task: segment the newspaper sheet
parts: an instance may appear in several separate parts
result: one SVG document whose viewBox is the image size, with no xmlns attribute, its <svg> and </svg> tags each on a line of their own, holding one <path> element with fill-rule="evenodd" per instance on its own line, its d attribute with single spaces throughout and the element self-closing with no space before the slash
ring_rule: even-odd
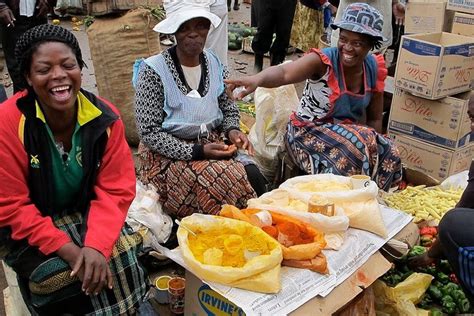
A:
<svg viewBox="0 0 474 316">
<path fill-rule="evenodd" d="M 323 251 L 327 258 L 330 274 L 324 275 L 307 270 L 286 267 L 282 267 L 281 274 L 282 290 L 277 294 L 264 294 L 231 287 L 215 283 L 207 282 L 211 288 L 239 306 L 248 315 L 288 314 L 318 295 L 324 297 L 345 280 L 359 268 L 380 248 L 412 220 L 411 216 L 401 212 L 381 205 L 381 213 L 388 232 L 388 237 L 385 239 L 369 232 L 351 228 L 347 231 L 346 238 L 343 245 L 338 251 L 328 250 Z M 159 250 L 185 268 L 187 268 L 179 251 L 171 251 L 165 248 Z"/>
</svg>

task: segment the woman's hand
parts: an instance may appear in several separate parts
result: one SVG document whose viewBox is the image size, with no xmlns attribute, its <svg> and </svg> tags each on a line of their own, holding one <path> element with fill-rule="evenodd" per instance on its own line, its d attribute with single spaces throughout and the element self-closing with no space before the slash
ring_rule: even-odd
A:
<svg viewBox="0 0 474 316">
<path fill-rule="evenodd" d="M 396 25 L 404 25 L 405 11 L 405 7 L 401 2 L 400 4 L 399 2 L 392 5 L 392 9 L 395 20 Z"/>
<path fill-rule="evenodd" d="M 13 27 L 15 26 L 14 23 L 16 20 L 13 14 L 13 13 L 9 7 L 5 5 L 1 5 L 0 8 L 0 22 L 8 27 Z"/>
<path fill-rule="evenodd" d="M 234 145 L 229 145 L 213 143 L 209 143 L 204 145 L 203 148 L 204 153 L 204 157 L 208 159 L 217 159 L 215 160 L 223 159 L 227 159 L 232 157 L 235 153 L 237 151 L 237 147 Z"/>
<path fill-rule="evenodd" d="M 249 155 L 252 156 L 255 154 L 253 146 L 248 139 L 248 137 L 242 132 L 238 130 L 231 130 L 228 135 L 229 139 L 237 148 L 247 150 Z"/>
<path fill-rule="evenodd" d="M 37 0 L 36 5 L 36 14 L 38 17 L 42 17 L 47 15 L 47 12 L 48 14 L 50 10 L 50 6 L 47 0 Z"/>
<path fill-rule="evenodd" d="M 82 290 L 88 295 L 92 294 L 97 295 L 106 286 L 110 289 L 112 289 L 113 283 L 112 274 L 105 257 L 98 251 L 89 247 L 82 247 L 73 268 L 71 276 L 73 276 L 80 273 L 81 269 L 83 269 Z"/>
<path fill-rule="evenodd" d="M 225 79 L 224 81 L 227 85 L 227 92 L 228 96 L 232 99 L 242 100 L 242 98 L 255 91 L 258 86 L 258 81 L 255 76 L 247 76 L 249 77 L 245 77 L 238 79 Z M 244 87 L 244 89 L 239 92 L 238 93 L 238 94 L 234 96 L 234 90 L 238 87 Z"/>
</svg>

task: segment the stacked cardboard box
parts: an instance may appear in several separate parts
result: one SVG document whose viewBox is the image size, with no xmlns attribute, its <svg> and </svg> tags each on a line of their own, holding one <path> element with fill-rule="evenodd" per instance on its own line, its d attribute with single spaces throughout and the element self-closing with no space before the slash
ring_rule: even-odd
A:
<svg viewBox="0 0 474 316">
<path fill-rule="evenodd" d="M 474 38 L 472 34 L 474 26 L 466 27 L 464 25 L 472 22 L 472 16 L 467 15 L 468 9 L 474 12 L 474 0 L 451 0 L 447 3 L 442 0 L 438 2 L 409 1 L 406 13 L 408 33 L 417 33 L 403 36 L 401 43 L 395 78 L 395 87 L 388 127 L 389 133 L 397 145 L 403 162 L 409 168 L 420 171 L 438 180 L 442 180 L 451 175 L 469 168 L 474 154 L 474 136 L 471 132 L 471 123 L 467 113 L 469 100 L 474 86 Z M 449 28 L 458 34 L 441 32 Z M 463 9 L 463 12 L 447 11 Z M 447 22 L 452 15 L 453 22 Z"/>
<path fill-rule="evenodd" d="M 405 18 L 405 34 L 428 33 L 437 32 L 450 31 L 454 15 L 454 11 L 446 11 L 447 4 L 446 0 L 411 0 L 406 3 Z"/>
<path fill-rule="evenodd" d="M 474 0 L 449 0 L 447 4 L 447 9 L 451 10 L 456 11 L 454 15 L 451 31 L 452 33 L 461 35 L 470 36 L 474 36 Z"/>
</svg>

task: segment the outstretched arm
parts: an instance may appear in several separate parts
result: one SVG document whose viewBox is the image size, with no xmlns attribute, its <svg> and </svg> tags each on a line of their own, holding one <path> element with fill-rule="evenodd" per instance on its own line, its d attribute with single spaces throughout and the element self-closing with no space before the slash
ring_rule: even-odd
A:
<svg viewBox="0 0 474 316">
<path fill-rule="evenodd" d="M 255 91 L 257 87 L 273 88 L 288 84 L 297 83 L 312 77 L 321 77 L 325 72 L 327 66 L 323 64 L 318 54 L 314 53 L 309 53 L 295 61 L 270 67 L 255 75 L 236 79 L 225 80 L 230 90 L 231 91 L 240 86 L 245 88 L 235 98 L 240 99 Z"/>
</svg>

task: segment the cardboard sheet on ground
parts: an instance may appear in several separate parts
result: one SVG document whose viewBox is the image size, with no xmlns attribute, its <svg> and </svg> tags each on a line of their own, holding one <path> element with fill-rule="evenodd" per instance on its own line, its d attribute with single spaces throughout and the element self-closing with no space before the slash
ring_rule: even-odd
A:
<svg viewBox="0 0 474 316">
<path fill-rule="evenodd" d="M 346 239 L 339 251 L 327 250 L 323 251 L 327 258 L 330 271 L 329 275 L 322 275 L 308 270 L 283 267 L 281 271 L 282 289 L 278 294 L 263 294 L 207 282 L 211 288 L 239 306 L 247 315 L 260 314 L 264 315 L 275 314 L 287 314 L 293 311 L 314 297 L 319 296 L 325 297 L 338 285 L 348 278 L 359 268 L 379 249 L 391 238 L 395 235 L 412 220 L 411 216 L 401 212 L 381 205 L 381 212 L 388 234 L 387 239 L 366 231 L 350 228 L 347 232 Z M 179 264 L 188 269 L 184 262 L 181 253 L 178 249 L 172 250 L 162 248 L 158 250 Z"/>
</svg>

